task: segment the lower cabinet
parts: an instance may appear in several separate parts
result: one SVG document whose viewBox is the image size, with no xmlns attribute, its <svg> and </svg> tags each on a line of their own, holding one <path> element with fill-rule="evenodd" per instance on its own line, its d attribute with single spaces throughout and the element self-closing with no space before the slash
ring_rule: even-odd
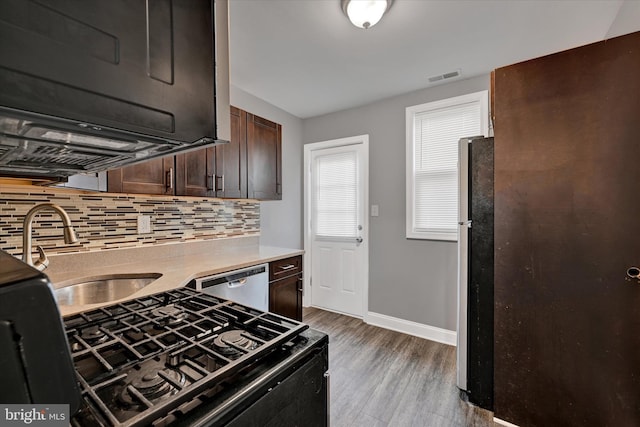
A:
<svg viewBox="0 0 640 427">
<path fill-rule="evenodd" d="M 290 258 L 274 261 L 269 264 L 269 311 L 293 319 L 300 321 L 302 320 L 302 294 L 303 290 L 302 273 L 302 256 L 296 256 Z"/>
</svg>

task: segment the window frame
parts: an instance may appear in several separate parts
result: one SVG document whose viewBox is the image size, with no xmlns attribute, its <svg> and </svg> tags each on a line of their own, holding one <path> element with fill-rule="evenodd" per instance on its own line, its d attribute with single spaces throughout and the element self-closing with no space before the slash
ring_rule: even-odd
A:
<svg viewBox="0 0 640 427">
<path fill-rule="evenodd" d="M 422 113 L 469 103 L 480 103 L 481 134 L 487 136 L 489 132 L 489 117 L 488 90 L 463 95 L 412 106 L 406 108 L 406 165 L 405 169 L 406 175 L 406 238 L 443 241 L 458 241 L 458 230 L 447 232 L 438 232 L 418 229 L 414 228 L 415 218 L 415 174 L 415 116 Z M 474 136 L 478 135 L 462 135 L 460 138 Z M 460 174 L 457 169 L 456 177 Z"/>
</svg>

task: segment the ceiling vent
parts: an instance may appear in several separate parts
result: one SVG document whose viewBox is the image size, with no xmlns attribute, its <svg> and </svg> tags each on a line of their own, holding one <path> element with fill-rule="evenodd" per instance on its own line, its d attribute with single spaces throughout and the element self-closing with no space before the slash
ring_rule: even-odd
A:
<svg viewBox="0 0 640 427">
<path fill-rule="evenodd" d="M 461 75 L 461 71 L 462 70 L 458 69 L 457 70 L 442 74 L 434 76 L 428 78 L 429 83 L 433 83 L 444 80 L 458 77 Z"/>
</svg>

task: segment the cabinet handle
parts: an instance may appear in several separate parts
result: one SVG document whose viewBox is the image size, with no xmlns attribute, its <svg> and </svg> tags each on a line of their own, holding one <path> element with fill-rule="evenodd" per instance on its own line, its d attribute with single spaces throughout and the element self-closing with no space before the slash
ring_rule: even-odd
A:
<svg viewBox="0 0 640 427">
<path fill-rule="evenodd" d="M 280 266 L 279 268 L 282 270 L 289 270 L 296 267 L 294 264 L 290 264 L 285 266 Z"/>
<path fill-rule="evenodd" d="M 171 190 L 172 188 L 173 190 L 173 168 L 169 168 L 169 169 L 166 173 L 166 188 Z"/>
<path fill-rule="evenodd" d="M 214 191 L 220 191 L 224 192 L 224 186 L 225 188 L 224 179 L 224 175 L 219 175 L 221 176 L 216 175 L 215 178 L 215 186 Z M 221 186 L 219 189 L 217 185 L 219 179 L 221 182 Z"/>
<path fill-rule="evenodd" d="M 214 176 L 215 175 L 207 175 L 207 191 L 211 191 L 211 190 L 215 191 Z"/>
</svg>

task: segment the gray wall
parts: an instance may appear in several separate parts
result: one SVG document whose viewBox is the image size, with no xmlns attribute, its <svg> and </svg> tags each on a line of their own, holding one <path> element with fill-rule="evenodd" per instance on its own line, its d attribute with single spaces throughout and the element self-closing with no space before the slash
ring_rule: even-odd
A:
<svg viewBox="0 0 640 427">
<path fill-rule="evenodd" d="M 636 0 L 626 0 L 621 6 L 616 18 L 612 24 L 605 38 L 611 38 L 626 34 L 640 30 L 640 1 Z"/>
<path fill-rule="evenodd" d="M 232 105 L 249 112 L 281 124 L 282 130 L 283 197 L 281 201 L 268 201 L 260 202 L 261 214 L 261 233 L 260 242 L 264 245 L 298 248 L 303 248 L 302 229 L 302 163 L 303 159 L 302 138 L 302 120 L 232 85 L 230 95 Z"/>
<path fill-rule="evenodd" d="M 370 143 L 369 177 L 369 202 L 380 206 L 380 216 L 370 218 L 369 311 L 453 331 L 456 331 L 457 289 L 457 242 L 448 242 L 405 239 L 405 107 L 489 89 L 489 76 L 485 75 L 444 85 L 438 86 L 383 100 L 369 105 L 303 120 L 302 139 L 304 144 L 364 134 L 368 134 Z"/>
</svg>

